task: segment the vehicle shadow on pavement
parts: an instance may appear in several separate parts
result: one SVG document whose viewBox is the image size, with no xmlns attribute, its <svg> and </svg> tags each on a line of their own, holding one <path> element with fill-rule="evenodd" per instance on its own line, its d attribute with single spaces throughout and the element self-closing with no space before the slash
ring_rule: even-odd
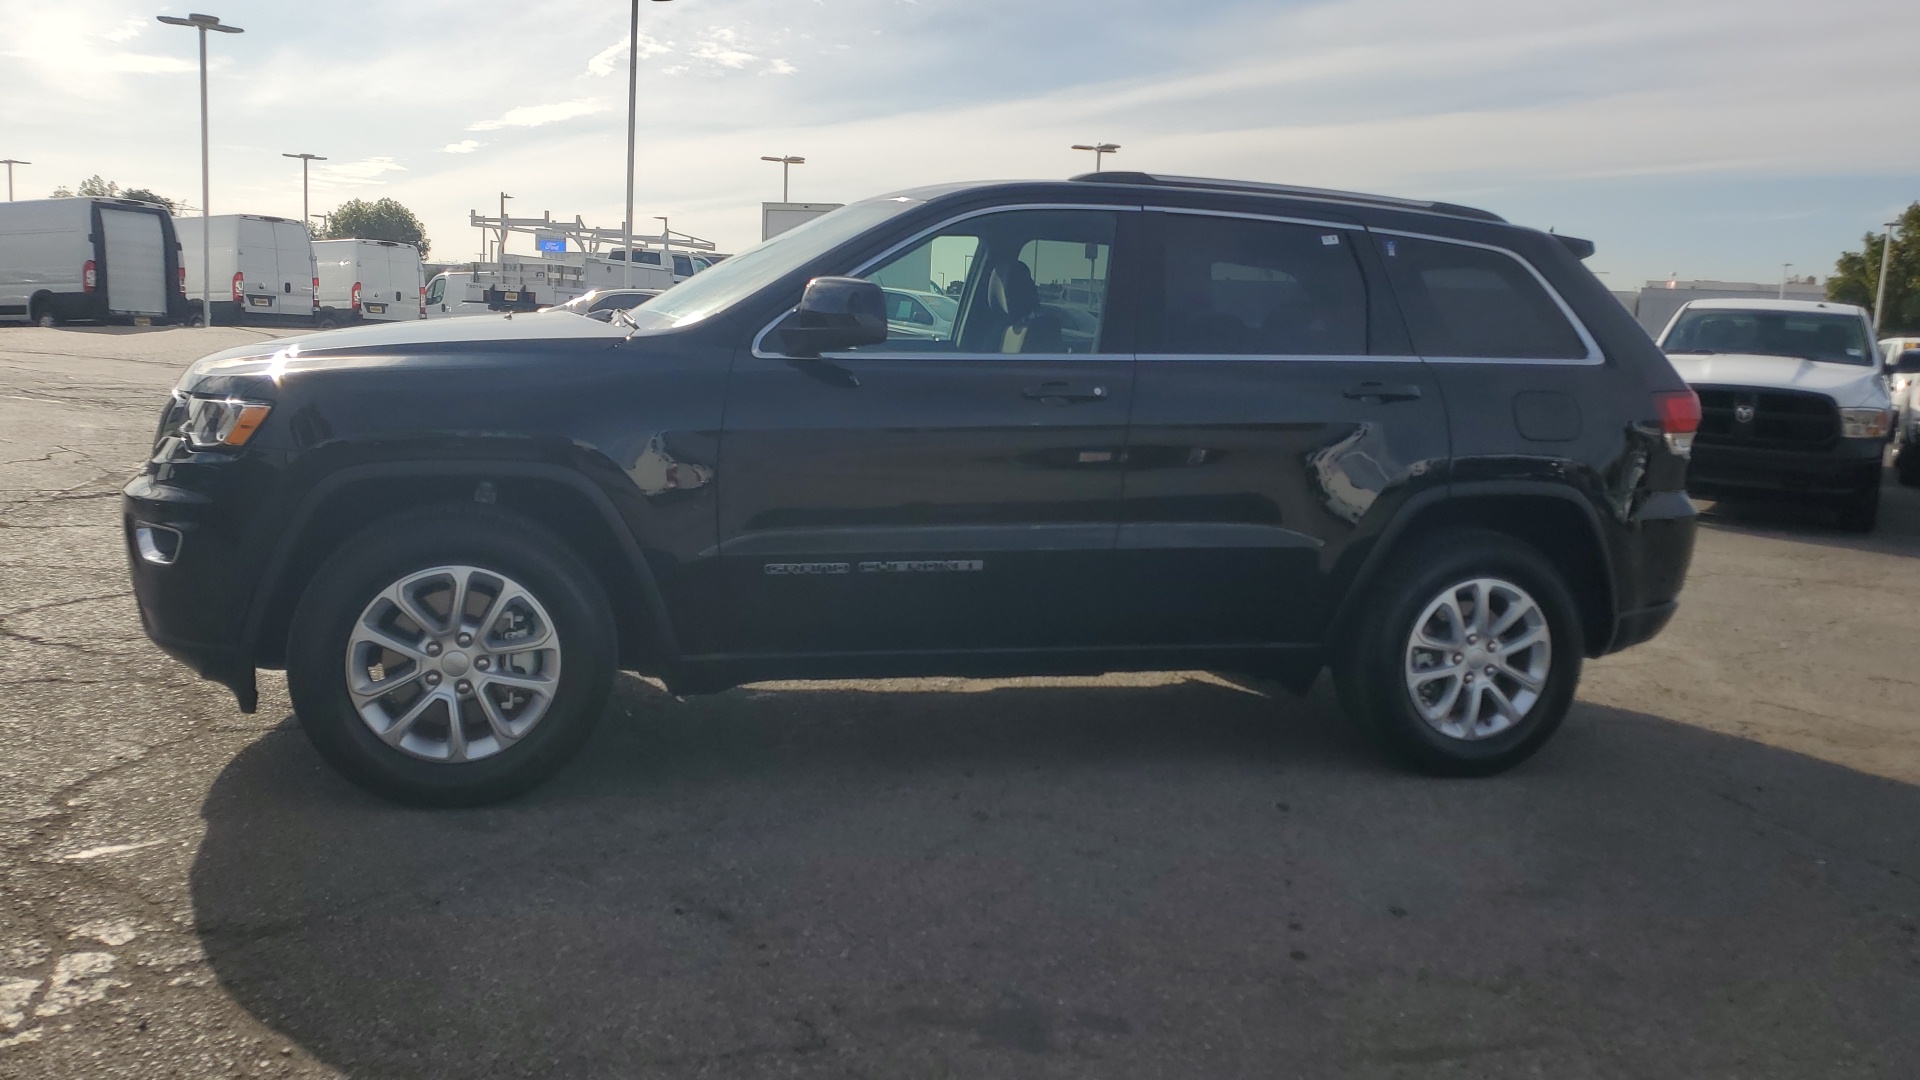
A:
<svg viewBox="0 0 1920 1080">
<path fill-rule="evenodd" d="M 898 684 L 743 691 L 679 702 L 630 677 L 582 759 L 539 791 L 501 808 L 433 813 L 384 804 L 335 778 L 289 723 L 243 751 L 213 784 L 191 885 L 198 930 L 216 976 L 238 1003 L 327 1063 L 354 1077 L 757 1075 L 1074 1077 L 1294 1075 L 1421 1076 L 1450 1065 L 1477 1075 L 1914 1075 L 1920 1047 L 1920 789 L 1643 715 L 1582 704 L 1543 754 L 1503 778 L 1449 783 L 1390 771 L 1331 717 L 1323 691 L 1306 701 L 1201 681 L 1124 688 Z"/>
<path fill-rule="evenodd" d="M 1898 555 L 1920 557 L 1920 490 L 1899 487 L 1889 470 L 1883 480 L 1881 518 L 1873 533 L 1853 534 L 1840 528 L 1830 508 L 1789 500 L 1732 500 L 1713 502 L 1703 507 L 1701 521 L 1706 525 L 1750 534 L 1833 547 Z"/>
</svg>

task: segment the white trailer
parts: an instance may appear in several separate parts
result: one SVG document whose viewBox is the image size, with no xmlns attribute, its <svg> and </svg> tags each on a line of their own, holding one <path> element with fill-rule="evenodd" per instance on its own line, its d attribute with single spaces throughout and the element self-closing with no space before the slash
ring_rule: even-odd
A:
<svg viewBox="0 0 1920 1080">
<path fill-rule="evenodd" d="M 763 240 L 769 239 L 812 219 L 840 208 L 844 204 L 822 203 L 770 203 L 762 203 Z"/>
<path fill-rule="evenodd" d="M 418 249 L 411 244 L 369 239 L 316 240 L 313 244 L 318 270 L 318 293 L 321 322 L 395 321 L 425 318 L 425 291 Z"/>
<path fill-rule="evenodd" d="M 172 217 L 165 206 L 136 200 L 77 197 L 0 203 L 0 320 L 16 320 L 50 326 L 69 321 L 112 322 L 161 322 L 185 320 L 189 312 L 182 290 L 180 251 Z"/>
<path fill-rule="evenodd" d="M 317 265 L 310 234 L 303 224 L 279 217 L 239 214 L 176 219 L 185 263 L 188 298 L 196 303 L 201 296 L 201 249 L 203 228 L 211 239 L 212 306 L 215 324 L 313 325 L 320 312 Z"/>
<path fill-rule="evenodd" d="M 426 287 L 425 316 L 432 318 L 514 311 L 531 311 L 564 303 L 590 291 L 628 288 L 663 290 L 711 266 L 714 255 L 636 247 L 634 263 L 630 270 L 624 263 L 621 250 L 606 254 L 563 253 L 546 258 L 509 254 L 500 262 L 477 262 L 436 274 Z"/>
</svg>

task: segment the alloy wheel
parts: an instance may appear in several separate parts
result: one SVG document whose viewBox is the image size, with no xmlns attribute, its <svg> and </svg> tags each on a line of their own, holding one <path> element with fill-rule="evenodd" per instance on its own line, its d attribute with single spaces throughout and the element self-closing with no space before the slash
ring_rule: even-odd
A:
<svg viewBox="0 0 1920 1080">
<path fill-rule="evenodd" d="M 1451 585 L 1432 598 L 1415 621 L 1405 649 L 1404 680 L 1415 710 L 1431 728 L 1450 738 L 1465 740 L 1485 739 L 1507 731 L 1526 718 L 1545 688 L 1552 661 L 1551 633 L 1542 607 L 1519 585 L 1497 578 L 1475 578 Z"/>
<path fill-rule="evenodd" d="M 423 760 L 452 763 L 478 760 L 502 752 L 527 736 L 550 709 L 560 676 L 561 644 L 548 612 L 530 590 L 500 572 L 457 564 L 419 571 L 394 582 L 368 603 L 354 625 L 347 645 L 346 681 L 355 709 L 370 730 L 389 746 Z"/>
</svg>

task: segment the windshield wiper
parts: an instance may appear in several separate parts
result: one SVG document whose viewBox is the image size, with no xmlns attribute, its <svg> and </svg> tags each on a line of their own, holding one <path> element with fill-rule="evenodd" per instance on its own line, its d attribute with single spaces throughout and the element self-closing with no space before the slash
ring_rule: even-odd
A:
<svg viewBox="0 0 1920 1080">
<path fill-rule="evenodd" d="M 609 319 L 610 322 L 618 321 L 623 323 L 630 329 L 626 340 L 630 340 L 633 335 L 640 327 L 636 320 L 632 318 L 627 309 L 615 309 Z"/>
</svg>

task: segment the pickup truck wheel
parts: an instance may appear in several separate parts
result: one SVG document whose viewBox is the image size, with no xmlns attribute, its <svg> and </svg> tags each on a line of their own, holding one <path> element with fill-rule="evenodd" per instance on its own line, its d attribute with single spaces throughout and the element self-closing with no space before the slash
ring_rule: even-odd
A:
<svg viewBox="0 0 1920 1080">
<path fill-rule="evenodd" d="M 1367 734 L 1391 756 L 1419 770 L 1437 775 L 1482 776 L 1502 772 L 1531 756 L 1556 731 L 1571 704 L 1581 668 L 1583 645 L 1578 609 L 1558 570 L 1534 549 L 1500 533 L 1464 529 L 1438 536 L 1395 558 L 1396 568 L 1381 582 L 1346 655 L 1336 664 L 1335 679 L 1343 704 Z"/>
<path fill-rule="evenodd" d="M 1871 485 L 1857 493 L 1844 499 L 1838 506 L 1838 524 L 1845 530 L 1858 533 L 1871 533 L 1877 525 L 1881 499 L 1881 486 L 1877 477 Z M 1902 469 L 1902 482 L 1906 483 Z"/>
<path fill-rule="evenodd" d="M 323 757 L 361 786 L 399 801 L 435 805 L 473 805 L 508 798 L 547 778 L 577 752 L 602 713 L 616 667 L 615 629 L 603 590 L 563 540 L 528 520 L 484 507 L 436 507 L 387 518 L 345 543 L 315 574 L 295 611 L 288 649 L 288 685 L 302 727 Z"/>
<path fill-rule="evenodd" d="M 1920 487 L 1920 448 L 1909 439 L 1904 441 L 1898 451 L 1895 463 L 1896 478 L 1900 485 L 1906 487 Z"/>
</svg>

